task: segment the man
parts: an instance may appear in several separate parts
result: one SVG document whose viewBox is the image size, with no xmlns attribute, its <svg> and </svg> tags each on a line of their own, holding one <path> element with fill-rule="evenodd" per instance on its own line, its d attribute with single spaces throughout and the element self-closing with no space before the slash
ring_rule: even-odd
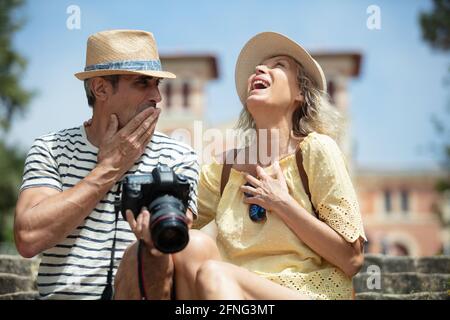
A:
<svg viewBox="0 0 450 320">
<path fill-rule="evenodd" d="M 173 74 L 162 70 L 155 41 L 151 32 L 123 30 L 97 32 L 88 39 L 85 71 L 74 75 L 84 81 L 88 102 L 93 109 L 91 126 L 81 126 L 48 134 L 36 139 L 26 159 L 22 186 L 16 208 L 14 231 L 17 249 L 21 255 L 29 258 L 42 253 L 37 282 L 41 299 L 89 299 L 110 298 L 113 279 L 125 250 L 132 252 L 136 246 L 136 233 L 140 239 L 143 226 L 148 227 L 148 211 L 144 210 L 136 221 L 131 214 L 127 215 L 128 223 L 115 213 L 114 202 L 120 194 L 119 185 L 125 175 L 149 173 L 159 164 L 169 165 L 177 174 L 184 174 L 188 179 L 191 189 L 187 213 L 189 221 L 196 212 L 196 187 L 198 176 L 198 165 L 196 153 L 188 146 L 173 140 L 162 134 L 154 131 L 160 112 L 155 106 L 162 100 L 158 86 L 161 78 L 176 78 Z M 173 269 L 169 255 L 156 254 L 146 231 L 145 248 L 143 255 L 145 270 L 144 280 L 160 288 L 151 294 L 157 298 L 166 298 L 170 295 L 171 281 Z M 134 292 L 139 292 L 135 281 Z M 123 269 L 130 269 L 125 262 Z"/>
</svg>

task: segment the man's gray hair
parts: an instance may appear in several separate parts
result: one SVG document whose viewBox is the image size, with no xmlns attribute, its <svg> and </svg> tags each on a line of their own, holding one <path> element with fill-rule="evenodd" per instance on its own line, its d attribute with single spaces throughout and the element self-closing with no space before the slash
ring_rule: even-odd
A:
<svg viewBox="0 0 450 320">
<path fill-rule="evenodd" d="M 89 106 L 94 107 L 96 99 L 91 89 L 91 83 L 93 78 L 89 78 L 85 80 L 84 81 L 84 86 L 88 103 Z M 117 86 L 120 79 L 120 75 L 110 75 L 108 76 L 102 76 L 102 78 L 103 78 L 111 83 L 113 87 L 114 92 L 117 90 Z"/>
</svg>

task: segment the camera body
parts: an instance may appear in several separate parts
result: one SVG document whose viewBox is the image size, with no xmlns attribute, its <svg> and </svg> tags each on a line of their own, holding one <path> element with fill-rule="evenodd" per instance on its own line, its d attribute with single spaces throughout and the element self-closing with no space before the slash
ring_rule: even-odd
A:
<svg viewBox="0 0 450 320">
<path fill-rule="evenodd" d="M 126 221 L 125 210 L 131 210 L 135 218 L 139 215 L 142 207 L 147 207 L 150 214 L 150 230 L 154 246 L 160 251 L 166 253 L 174 253 L 182 250 L 187 244 L 189 240 L 186 212 L 188 204 L 190 189 L 190 185 L 188 181 L 184 176 L 176 174 L 171 168 L 166 165 L 161 165 L 153 169 L 151 174 L 127 176 L 123 182 L 123 189 L 121 201 L 121 212 Z"/>
</svg>

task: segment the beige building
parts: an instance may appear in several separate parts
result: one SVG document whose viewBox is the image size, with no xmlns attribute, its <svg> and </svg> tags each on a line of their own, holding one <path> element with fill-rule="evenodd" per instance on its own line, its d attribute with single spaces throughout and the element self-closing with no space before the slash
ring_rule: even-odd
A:
<svg viewBox="0 0 450 320">
<path fill-rule="evenodd" d="M 324 52 L 312 54 L 323 68 L 328 82 L 328 91 L 334 105 L 338 108 L 345 118 L 345 132 L 337 142 L 346 157 L 348 167 L 358 195 L 365 228 L 369 240 L 365 252 L 395 255 L 430 256 L 443 252 L 450 255 L 450 232 L 443 225 L 449 225 L 450 207 L 450 196 L 444 198 L 435 191 L 435 182 L 443 173 L 431 171 L 386 171 L 381 168 L 374 170 L 366 170 L 358 169 L 353 162 L 350 108 L 351 104 L 348 86 L 352 78 L 359 77 L 362 56 L 355 52 Z M 178 55 L 176 56 L 162 56 L 162 62 L 166 69 L 178 74 L 176 80 L 163 82 L 161 89 L 163 95 L 162 112 L 158 126 L 159 130 L 191 145 L 198 150 L 198 144 L 203 142 L 202 132 L 210 127 L 204 121 L 204 112 L 208 105 L 205 92 L 208 82 L 219 77 L 217 62 L 213 55 Z M 230 119 L 214 127 L 226 138 L 225 130 L 233 128 L 236 119 Z M 226 140 L 215 147 L 215 154 L 226 148 Z M 195 121 L 201 121 L 201 131 L 194 132 Z M 442 213 L 441 218 L 435 213 L 438 208 Z"/>
<path fill-rule="evenodd" d="M 217 61 L 215 57 L 211 55 L 167 55 L 161 57 L 162 63 L 166 69 L 176 74 L 178 78 L 171 80 L 163 81 L 161 85 L 161 91 L 163 99 L 161 103 L 162 112 L 158 121 L 158 125 L 157 129 L 182 141 L 192 144 L 194 136 L 194 127 L 195 121 L 204 121 L 204 112 L 207 105 L 206 96 L 206 86 L 209 81 L 217 79 L 218 75 Z"/>
<path fill-rule="evenodd" d="M 346 157 L 348 168 L 351 173 L 353 172 L 352 141 L 351 136 L 352 136 L 350 110 L 351 104 L 348 86 L 352 78 L 358 77 L 360 73 L 361 60 L 362 58 L 360 54 L 355 52 L 339 52 L 333 53 L 329 52 L 327 53 L 319 53 L 313 54 L 313 56 L 323 68 L 327 81 L 327 86 L 331 101 L 343 115 L 345 123 L 343 125 L 344 128 L 343 133 L 337 142 Z"/>
<path fill-rule="evenodd" d="M 449 241 L 448 231 L 443 228 L 436 208 L 442 200 L 442 196 L 435 191 L 436 181 L 442 176 L 442 172 L 434 171 L 402 171 L 358 170 L 355 179 L 361 210 L 364 215 L 364 223 L 369 241 L 366 252 L 396 255 L 429 256 L 448 250 L 442 246 Z"/>
</svg>

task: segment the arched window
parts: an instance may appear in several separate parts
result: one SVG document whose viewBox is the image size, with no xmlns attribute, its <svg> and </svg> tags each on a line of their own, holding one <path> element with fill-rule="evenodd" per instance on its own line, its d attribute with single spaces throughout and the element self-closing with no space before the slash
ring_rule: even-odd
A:
<svg viewBox="0 0 450 320">
<path fill-rule="evenodd" d="M 389 254 L 395 256 L 406 256 L 410 255 L 409 249 L 408 249 L 406 245 L 405 245 L 401 243 L 395 242 L 391 244 Z"/>
</svg>

